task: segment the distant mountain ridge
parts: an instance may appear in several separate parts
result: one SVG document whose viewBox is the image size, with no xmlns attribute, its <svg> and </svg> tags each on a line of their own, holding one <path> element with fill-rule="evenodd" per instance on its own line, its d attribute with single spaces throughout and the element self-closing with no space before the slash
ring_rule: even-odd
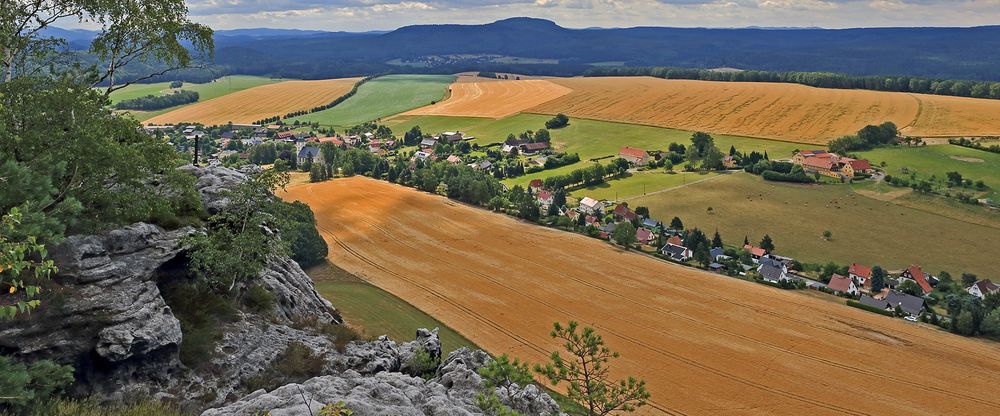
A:
<svg viewBox="0 0 1000 416">
<path fill-rule="evenodd" d="M 358 33 L 264 29 L 218 31 L 215 63 L 234 73 L 303 78 L 326 78 L 388 72 L 446 73 L 475 70 L 557 75 L 578 75 L 595 64 L 610 65 L 705 68 L 728 67 L 747 70 L 836 72 L 854 75 L 903 75 L 947 79 L 1000 80 L 1000 54 L 1000 26 L 960 28 L 875 28 L 865 29 L 761 28 L 726 29 L 653 27 L 568 29 L 548 20 L 519 17 L 478 25 L 443 24 L 406 26 L 387 33 Z"/>
</svg>

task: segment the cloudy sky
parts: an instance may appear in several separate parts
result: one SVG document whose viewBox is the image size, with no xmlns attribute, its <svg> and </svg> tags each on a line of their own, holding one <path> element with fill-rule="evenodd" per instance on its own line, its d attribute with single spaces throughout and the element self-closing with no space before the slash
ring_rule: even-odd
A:
<svg viewBox="0 0 1000 416">
<path fill-rule="evenodd" d="M 269 27 L 348 31 L 387 30 L 411 24 L 444 23 L 482 23 L 515 16 L 529 16 L 549 19 L 567 27 L 596 27 L 666 26 L 683 27 L 744 27 L 748 26 L 795 27 L 813 26 L 831 28 L 889 26 L 970 26 L 1000 24 L 1000 0 L 510 0 L 191 0 L 187 0 L 192 18 L 217 29 Z"/>
</svg>

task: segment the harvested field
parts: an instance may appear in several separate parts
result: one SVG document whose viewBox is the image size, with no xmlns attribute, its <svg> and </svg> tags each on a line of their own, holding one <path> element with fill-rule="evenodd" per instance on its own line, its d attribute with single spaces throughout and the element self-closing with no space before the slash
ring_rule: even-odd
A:
<svg viewBox="0 0 1000 416">
<path fill-rule="evenodd" d="M 612 248 L 598 240 L 523 223 L 436 196 L 361 177 L 291 187 L 282 197 L 307 202 L 315 211 L 319 229 L 330 244 L 330 261 L 413 304 L 494 354 L 507 352 L 537 363 L 560 346 L 548 336 L 552 322 L 574 320 L 596 327 L 611 347 L 623 353 L 614 375 L 635 374 L 646 379 L 653 395 L 648 414 L 710 414 L 867 415 L 998 414 L 1000 398 L 979 392 L 993 391 L 1000 380 L 999 345 L 956 336 L 918 324 L 890 318 L 811 297 L 689 269 Z"/>
<path fill-rule="evenodd" d="M 992 100 L 859 90 L 822 89 L 795 84 L 667 80 L 649 77 L 609 77 L 605 78 L 553 78 L 548 81 L 570 88 L 574 92 L 526 111 L 553 114 L 561 112 L 571 116 L 660 126 L 680 129 L 822 144 L 843 135 L 852 134 L 865 125 L 891 121 L 897 124 L 904 134 L 919 136 L 992 135 L 1000 133 L 1000 100 Z"/>
<path fill-rule="evenodd" d="M 247 123 L 296 111 L 306 110 L 321 105 L 327 104 L 350 91 L 359 78 L 346 78 L 311 81 L 288 81 L 251 88 L 187 106 L 146 120 L 148 124 L 173 124 L 185 122 L 194 122 L 209 125 L 220 125 L 228 122 Z"/>
<path fill-rule="evenodd" d="M 472 82 L 458 82 L 451 85 L 451 94 L 449 98 L 439 103 L 406 112 L 404 115 L 438 115 L 501 118 L 514 114 L 570 93 L 570 89 L 548 81 L 537 80 L 515 80 Z"/>
</svg>

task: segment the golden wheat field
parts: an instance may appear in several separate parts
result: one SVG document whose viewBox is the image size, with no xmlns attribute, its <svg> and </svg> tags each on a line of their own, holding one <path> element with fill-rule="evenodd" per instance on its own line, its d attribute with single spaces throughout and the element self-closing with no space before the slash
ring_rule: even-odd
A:
<svg viewBox="0 0 1000 416">
<path fill-rule="evenodd" d="M 403 113 L 403 115 L 438 115 L 501 118 L 521 112 L 527 109 L 570 93 L 569 88 L 542 79 L 520 80 L 501 80 L 489 79 L 478 81 L 463 79 L 462 82 L 456 82 L 451 85 L 449 98 L 442 102 Z"/>
<path fill-rule="evenodd" d="M 549 81 L 569 88 L 574 92 L 527 110 L 550 114 L 562 112 L 571 116 L 651 125 L 681 129 L 823 144 L 834 138 L 855 132 L 865 125 L 893 121 L 904 134 L 920 136 L 1000 135 L 1000 100 L 991 100 L 903 93 L 815 88 L 796 84 L 667 80 L 649 77 L 608 77 L 604 78 L 554 78 Z"/>
<path fill-rule="evenodd" d="M 247 123 L 275 116 L 281 116 L 291 112 L 305 110 L 318 106 L 327 104 L 350 91 L 353 86 L 360 78 L 335 79 L 304 81 L 300 80 L 288 81 L 251 88 L 180 108 L 147 120 L 146 124 L 174 124 L 184 122 L 201 123 L 207 125 L 220 125 L 228 122 L 239 123 Z"/>
<path fill-rule="evenodd" d="M 603 241 L 530 224 L 430 194 L 372 179 L 355 177 L 289 187 L 282 198 L 306 202 L 314 210 L 319 231 L 329 244 L 330 261 L 418 307 L 493 354 L 509 353 L 532 362 L 541 362 L 561 345 L 548 336 L 552 322 L 574 320 L 595 328 L 622 357 L 614 363 L 613 377 L 634 374 L 647 380 L 653 398 L 641 414 L 699 415 L 703 414 L 832 415 L 1000 415 L 1000 397 L 993 393 L 1000 382 L 1000 348 L 994 343 L 957 336 L 929 326 L 891 318 L 846 306 L 837 298 L 791 292 L 687 268 L 613 248 Z"/>
</svg>

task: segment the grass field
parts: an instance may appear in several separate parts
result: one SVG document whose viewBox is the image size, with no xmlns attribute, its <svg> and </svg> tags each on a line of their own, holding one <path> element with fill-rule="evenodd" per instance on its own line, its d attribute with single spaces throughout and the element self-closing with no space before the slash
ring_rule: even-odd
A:
<svg viewBox="0 0 1000 416">
<path fill-rule="evenodd" d="M 326 263 L 307 270 L 320 294 L 335 306 L 348 324 L 361 329 L 367 336 L 374 337 L 385 335 L 398 342 L 404 342 L 414 339 L 417 328 L 438 328 L 444 355 L 460 347 L 477 348 L 472 342 L 437 320 L 395 296 L 366 282 L 330 263 Z"/>
<path fill-rule="evenodd" d="M 1000 190 L 1000 154 L 946 144 L 911 148 L 907 147 L 878 149 L 859 153 L 875 165 L 886 162 L 886 173 L 892 175 L 904 175 L 901 170 L 905 167 L 909 172 L 914 172 L 920 177 L 924 178 L 934 175 L 939 178 L 945 178 L 948 171 L 956 171 L 962 174 L 964 178 L 974 180 L 982 180 L 992 188 L 994 197 Z"/>
<path fill-rule="evenodd" d="M 718 173 L 702 173 L 680 172 L 673 174 L 668 174 L 661 170 L 653 171 L 639 171 L 628 176 L 613 180 L 597 185 L 574 190 L 571 195 L 578 198 L 588 196 L 597 200 L 625 201 L 641 197 L 650 193 L 681 187 L 691 186 L 702 181 L 717 177 Z"/>
<path fill-rule="evenodd" d="M 806 262 L 877 263 L 889 269 L 899 269 L 911 264 L 919 264 L 934 273 L 945 269 L 954 275 L 966 271 L 987 276 L 996 272 L 995 252 L 1000 245 L 1000 229 L 945 216 L 929 211 L 926 204 L 918 209 L 878 200 L 855 193 L 849 185 L 798 185 L 764 181 L 759 177 L 743 173 L 737 173 L 674 191 L 631 200 L 630 205 L 648 206 L 653 217 L 662 218 L 679 216 L 687 227 L 698 227 L 710 232 L 717 229 L 729 243 L 740 243 L 746 235 L 752 241 L 758 241 L 766 233 L 774 239 L 779 254 L 791 256 Z M 834 235 L 831 242 L 820 237 L 827 229 Z M 708 207 L 714 208 L 712 213 L 707 212 Z"/>
<path fill-rule="evenodd" d="M 286 122 L 297 120 L 305 122 L 317 122 L 323 126 L 332 127 L 339 130 L 369 121 L 392 115 L 423 106 L 442 99 L 447 92 L 447 88 L 456 77 L 449 75 L 391 75 L 373 79 L 360 87 L 355 95 L 333 108 L 295 118 Z"/>
<path fill-rule="evenodd" d="M 150 118 L 147 122 L 153 124 L 173 124 L 185 122 L 194 122 L 209 125 L 222 125 L 228 122 L 239 123 L 249 123 L 270 117 L 279 116 L 292 112 L 308 110 L 314 107 L 327 104 L 349 92 L 360 78 L 344 78 L 342 79 L 310 80 L 293 80 L 259 86 L 205 100 Z"/>
<path fill-rule="evenodd" d="M 547 80 L 572 89 L 572 93 L 544 103 L 526 111 L 552 114 L 563 112 L 570 116 L 662 126 L 673 128 L 822 144 L 845 134 L 852 134 L 866 125 L 892 121 L 906 134 L 920 136 L 1000 135 L 1000 101 L 992 100 L 887 92 L 815 88 L 792 84 L 667 80 L 648 77 L 596 77 L 592 78 L 551 78 Z"/>
<path fill-rule="evenodd" d="M 243 75 L 233 75 L 219 78 L 211 82 L 199 84 L 193 83 L 184 83 L 181 89 L 199 92 L 199 101 L 204 101 L 228 94 L 263 85 L 280 82 L 284 80 L 264 77 Z M 125 100 L 150 95 L 159 95 L 165 91 L 170 91 L 169 86 L 170 82 L 149 84 L 134 84 L 111 94 L 112 104 Z M 131 111 L 136 120 L 142 121 L 183 107 L 184 105 L 153 111 Z"/>
<path fill-rule="evenodd" d="M 426 193 L 360 176 L 292 187 L 281 197 L 306 201 L 314 210 L 320 232 L 330 245 L 330 260 L 430 314 L 494 354 L 508 353 L 530 362 L 543 362 L 562 344 L 548 336 L 553 322 L 573 320 L 595 328 L 611 348 L 622 354 L 612 365 L 611 378 L 633 375 L 644 378 L 653 397 L 641 414 L 764 414 L 783 415 L 996 414 L 1000 409 L 1000 397 L 978 394 L 1000 384 L 1000 347 L 993 343 L 957 336 L 927 325 L 889 318 L 823 299 L 699 271 L 617 249 L 600 240 L 533 225 Z M 952 252 L 950 239 L 927 244 L 940 230 L 913 241 L 915 253 Z M 716 188 L 719 182 L 747 175 L 733 175 L 702 183 Z M 780 221 L 801 225 L 803 221 L 779 217 Z M 779 249 L 793 245 L 776 238 Z M 972 252 L 984 253 L 983 247 L 967 247 Z M 697 194 L 685 191 L 677 200 Z"/>
<path fill-rule="evenodd" d="M 525 185 L 533 179 L 568 173 L 573 170 L 588 166 L 591 159 L 617 155 L 621 147 L 626 145 L 647 150 L 665 150 L 672 141 L 688 146 L 693 132 L 659 127 L 573 118 L 568 126 L 560 129 L 550 130 L 553 144 L 557 150 L 569 153 L 578 153 L 582 159 L 579 163 L 503 181 L 510 186 L 517 184 Z M 466 117 L 429 116 L 397 116 L 385 121 L 398 136 L 418 124 L 424 133 L 435 133 L 443 131 L 462 131 L 476 137 L 475 143 L 482 145 L 501 142 L 511 133 L 517 134 L 526 130 L 539 130 L 551 116 L 535 114 L 519 114 L 501 119 Z M 728 135 L 713 135 L 716 145 L 726 154 L 732 146 L 745 153 L 752 151 L 767 152 L 772 159 L 791 157 L 794 149 L 802 149 L 811 145 Z"/>
</svg>

